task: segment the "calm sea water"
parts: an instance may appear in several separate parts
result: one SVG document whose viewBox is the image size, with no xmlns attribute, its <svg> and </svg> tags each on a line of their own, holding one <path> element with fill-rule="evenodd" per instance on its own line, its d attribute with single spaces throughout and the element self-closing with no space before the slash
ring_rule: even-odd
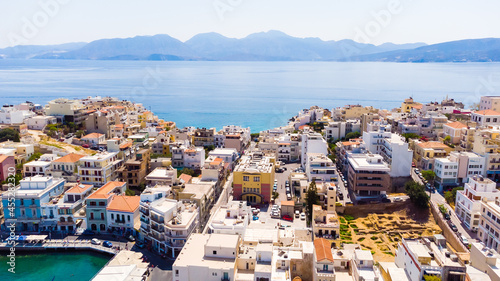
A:
<svg viewBox="0 0 500 281">
<path fill-rule="evenodd" d="M 412 96 L 421 102 L 440 101 L 447 96 L 471 104 L 478 101 L 481 95 L 500 95 L 500 63 L 454 63 L 432 64 L 346 62 L 164 62 L 142 61 L 88 61 L 66 60 L 0 60 L 0 102 L 5 103 L 19 103 L 27 100 L 42 104 L 59 97 L 114 96 L 142 103 L 164 119 L 177 122 L 178 126 L 221 127 L 228 124 L 248 126 L 255 132 L 286 124 L 287 120 L 301 109 L 315 105 L 330 108 L 352 104 L 370 105 L 387 109 L 398 107 L 403 99 Z"/>
<path fill-rule="evenodd" d="M 105 255 L 92 252 L 62 252 L 33 254 L 27 255 L 17 252 L 16 263 L 16 273 L 13 274 L 7 271 L 9 267 L 6 263 L 7 259 L 3 253 L 0 257 L 0 280 L 31 281 L 35 280 L 46 281 L 54 280 L 55 281 L 88 281 L 109 261 L 110 257 Z"/>
</svg>

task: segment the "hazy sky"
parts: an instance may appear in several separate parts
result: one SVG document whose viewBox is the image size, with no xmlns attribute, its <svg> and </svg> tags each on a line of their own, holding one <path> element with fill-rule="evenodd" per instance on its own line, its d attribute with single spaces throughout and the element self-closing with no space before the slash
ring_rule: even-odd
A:
<svg viewBox="0 0 500 281">
<path fill-rule="evenodd" d="M 70 42 L 87 42 L 102 38 L 129 37 L 140 35 L 167 34 L 184 41 L 199 33 L 217 32 L 229 37 L 242 38 L 252 33 L 271 30 L 280 30 L 295 37 L 318 37 L 324 40 L 352 39 L 366 43 L 379 44 L 386 42 L 402 43 L 419 42 L 432 43 L 471 38 L 500 37 L 500 0 L 494 0 L 299 0 L 98 0 L 0 0 L 0 48 L 20 44 L 54 44 Z"/>
</svg>

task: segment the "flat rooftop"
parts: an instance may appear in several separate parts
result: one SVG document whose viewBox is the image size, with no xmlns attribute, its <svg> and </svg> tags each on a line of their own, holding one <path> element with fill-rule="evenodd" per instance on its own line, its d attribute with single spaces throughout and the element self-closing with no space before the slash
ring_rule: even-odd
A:
<svg viewBox="0 0 500 281">
<path fill-rule="evenodd" d="M 187 267 L 191 266 L 196 267 L 208 267 L 212 269 L 220 269 L 229 270 L 235 268 L 235 258 L 227 259 L 229 258 L 221 258 L 205 257 L 204 249 L 212 235 L 209 234 L 192 233 L 186 242 L 182 250 L 175 261 L 172 267 Z M 228 245 L 232 245 L 233 239 L 240 237 L 236 235 L 215 234 L 218 236 L 209 242 L 213 245 L 219 245 L 217 244 L 228 242 Z"/>
</svg>

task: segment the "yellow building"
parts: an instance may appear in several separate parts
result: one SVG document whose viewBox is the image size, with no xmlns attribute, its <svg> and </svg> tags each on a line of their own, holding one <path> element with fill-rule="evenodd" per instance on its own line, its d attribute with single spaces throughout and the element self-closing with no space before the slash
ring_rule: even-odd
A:
<svg viewBox="0 0 500 281">
<path fill-rule="evenodd" d="M 415 164 L 419 167 L 425 170 L 434 170 L 434 158 L 444 158 L 449 155 L 450 152 L 455 150 L 454 149 L 440 142 L 432 141 L 427 142 L 415 141 L 414 146 L 414 154 L 413 156 Z"/>
<path fill-rule="evenodd" d="M 239 165 L 235 169 L 233 175 L 233 195 L 235 199 L 249 202 L 252 204 L 267 203 L 271 201 L 272 197 L 272 186 L 274 185 L 275 173 L 275 158 L 267 156 L 264 156 L 263 152 L 258 151 L 242 157 Z"/>
<path fill-rule="evenodd" d="M 402 103 L 401 110 L 402 112 L 406 113 L 410 113 L 413 108 L 421 109 L 422 108 L 422 104 L 414 101 L 413 98 L 409 97 L 411 98 L 405 99 L 406 100 Z"/>
</svg>

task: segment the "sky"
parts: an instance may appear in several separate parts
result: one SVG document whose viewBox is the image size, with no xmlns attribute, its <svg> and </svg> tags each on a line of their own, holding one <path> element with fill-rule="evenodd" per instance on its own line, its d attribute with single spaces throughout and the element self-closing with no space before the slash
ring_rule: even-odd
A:
<svg viewBox="0 0 500 281">
<path fill-rule="evenodd" d="M 429 44 L 464 39 L 500 37 L 500 1 L 496 0 L 312 0 L 144 0 L 22 0 L 0 0 L 0 48 L 18 45 L 44 45 L 74 42 L 87 42 L 104 38 L 121 38 L 144 35 L 167 34 L 182 41 L 187 40 L 198 33 L 216 32 L 228 37 L 241 38 L 252 33 L 273 30 L 279 30 L 296 37 L 318 37 L 324 40 L 352 39 L 359 42 L 378 45 L 386 42 L 401 43 L 423 42 Z"/>
</svg>

